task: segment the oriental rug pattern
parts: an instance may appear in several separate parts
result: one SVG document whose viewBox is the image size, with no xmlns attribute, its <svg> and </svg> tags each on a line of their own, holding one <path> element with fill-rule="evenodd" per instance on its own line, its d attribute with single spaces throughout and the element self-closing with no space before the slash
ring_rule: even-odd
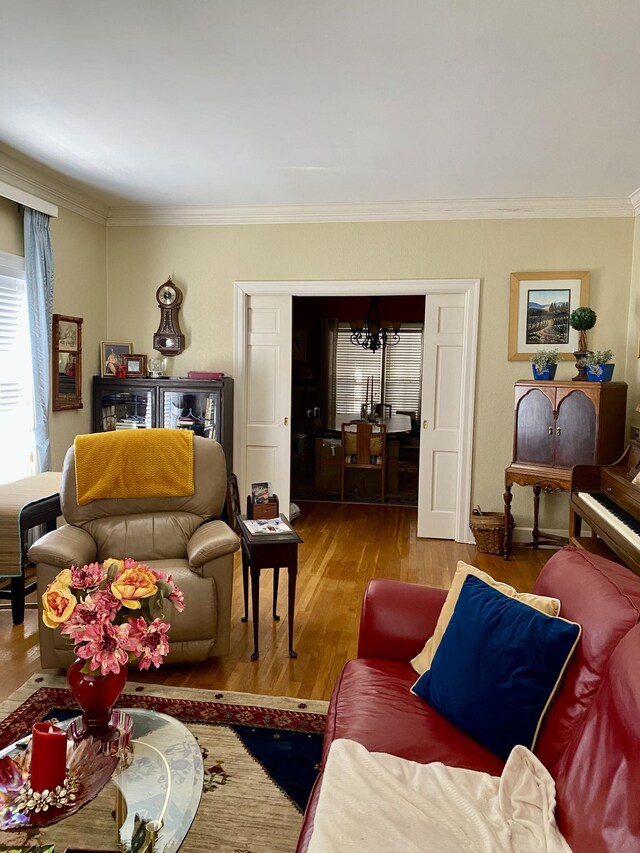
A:
<svg viewBox="0 0 640 853">
<path fill-rule="evenodd" d="M 208 691 L 129 683 L 118 704 L 122 707 L 147 708 L 168 714 L 184 722 L 198 740 L 203 756 L 205 769 L 203 795 L 194 823 L 181 849 L 185 853 L 212 851 L 216 853 L 269 853 L 295 850 L 310 779 L 294 779 L 300 769 L 313 776 L 319 761 L 327 702 L 217 691 Z M 54 709 L 74 709 L 74 703 L 62 677 L 44 675 L 33 677 L 0 707 L 0 748 L 28 733 L 33 722 L 46 716 Z M 105 797 L 106 806 L 98 799 L 59 826 L 63 832 L 57 840 L 62 851 L 69 844 L 80 844 L 89 819 L 105 849 L 113 849 L 114 829 L 110 799 Z M 0 833 L 0 844 L 17 843 L 19 834 Z"/>
</svg>

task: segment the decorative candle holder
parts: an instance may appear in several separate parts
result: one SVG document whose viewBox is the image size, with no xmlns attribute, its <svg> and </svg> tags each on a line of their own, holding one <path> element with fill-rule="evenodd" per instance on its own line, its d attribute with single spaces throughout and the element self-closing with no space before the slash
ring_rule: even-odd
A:
<svg viewBox="0 0 640 853">
<path fill-rule="evenodd" d="M 31 770 L 33 746 L 33 738 L 24 751 L 17 754 L 18 746 L 10 754 L 0 758 L 0 830 L 24 830 L 34 827 L 41 827 L 56 823 L 77 811 L 96 797 L 112 776 L 115 769 L 123 761 L 126 765 L 133 727 L 132 717 L 123 711 L 115 709 L 112 713 L 111 724 L 119 733 L 119 738 L 106 748 L 104 743 L 89 736 L 75 743 L 72 736 L 75 719 L 71 722 L 67 743 L 67 764 L 66 773 L 61 783 L 51 790 L 35 791 L 32 785 Z"/>
</svg>

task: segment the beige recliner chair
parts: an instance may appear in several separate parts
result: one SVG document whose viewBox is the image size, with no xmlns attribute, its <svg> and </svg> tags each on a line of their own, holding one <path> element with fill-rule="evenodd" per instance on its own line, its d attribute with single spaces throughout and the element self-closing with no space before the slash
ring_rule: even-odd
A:
<svg viewBox="0 0 640 853">
<path fill-rule="evenodd" d="M 75 658 L 73 650 L 59 631 L 47 628 L 42 621 L 41 597 L 47 586 L 62 568 L 128 556 L 170 573 L 185 597 L 185 610 L 180 613 L 170 607 L 170 652 L 165 660 L 167 664 L 199 660 L 226 654 L 229 648 L 233 561 L 233 554 L 239 547 L 239 538 L 219 516 L 225 501 L 227 481 L 225 457 L 222 447 L 215 440 L 194 436 L 193 452 L 195 493 L 186 497 L 98 499 L 82 506 L 77 504 L 74 447 L 70 448 L 64 460 L 60 492 L 62 509 L 66 524 L 40 538 L 29 550 L 29 557 L 37 566 L 38 602 L 41 664 L 44 668 L 67 667 Z"/>
</svg>

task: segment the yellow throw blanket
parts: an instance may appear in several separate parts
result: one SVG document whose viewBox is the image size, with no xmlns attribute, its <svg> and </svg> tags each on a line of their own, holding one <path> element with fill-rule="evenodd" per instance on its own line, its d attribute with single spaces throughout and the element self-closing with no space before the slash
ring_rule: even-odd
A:
<svg viewBox="0 0 640 853">
<path fill-rule="evenodd" d="M 140 498 L 186 496 L 194 494 L 193 449 L 193 432 L 189 430 L 169 429 L 145 429 L 80 435 L 76 436 L 74 443 L 77 501 L 79 505 L 85 505 L 96 499 L 115 498 Z"/>
</svg>

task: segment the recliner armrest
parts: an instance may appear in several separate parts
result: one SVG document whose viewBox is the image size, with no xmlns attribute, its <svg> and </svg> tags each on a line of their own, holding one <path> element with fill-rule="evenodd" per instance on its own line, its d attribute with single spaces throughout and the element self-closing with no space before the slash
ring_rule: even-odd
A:
<svg viewBox="0 0 640 853">
<path fill-rule="evenodd" d="M 409 661 L 421 651 L 427 639 L 433 635 L 439 615 L 447 595 L 447 591 L 423 585 L 383 579 L 372 579 L 366 588 L 362 607 L 358 646 L 358 657 Z"/>
<path fill-rule="evenodd" d="M 240 539 L 224 521 L 216 520 L 202 525 L 194 533 L 187 544 L 187 552 L 190 568 L 199 568 L 205 563 L 227 554 L 235 553 L 240 546 Z"/>
<path fill-rule="evenodd" d="M 61 527 L 47 533 L 36 541 L 29 549 L 28 554 L 29 560 L 36 564 L 45 564 L 56 567 L 68 568 L 72 565 L 81 567 L 95 561 L 97 553 L 97 545 L 93 538 L 86 531 L 81 528 L 66 524 Z"/>
</svg>

